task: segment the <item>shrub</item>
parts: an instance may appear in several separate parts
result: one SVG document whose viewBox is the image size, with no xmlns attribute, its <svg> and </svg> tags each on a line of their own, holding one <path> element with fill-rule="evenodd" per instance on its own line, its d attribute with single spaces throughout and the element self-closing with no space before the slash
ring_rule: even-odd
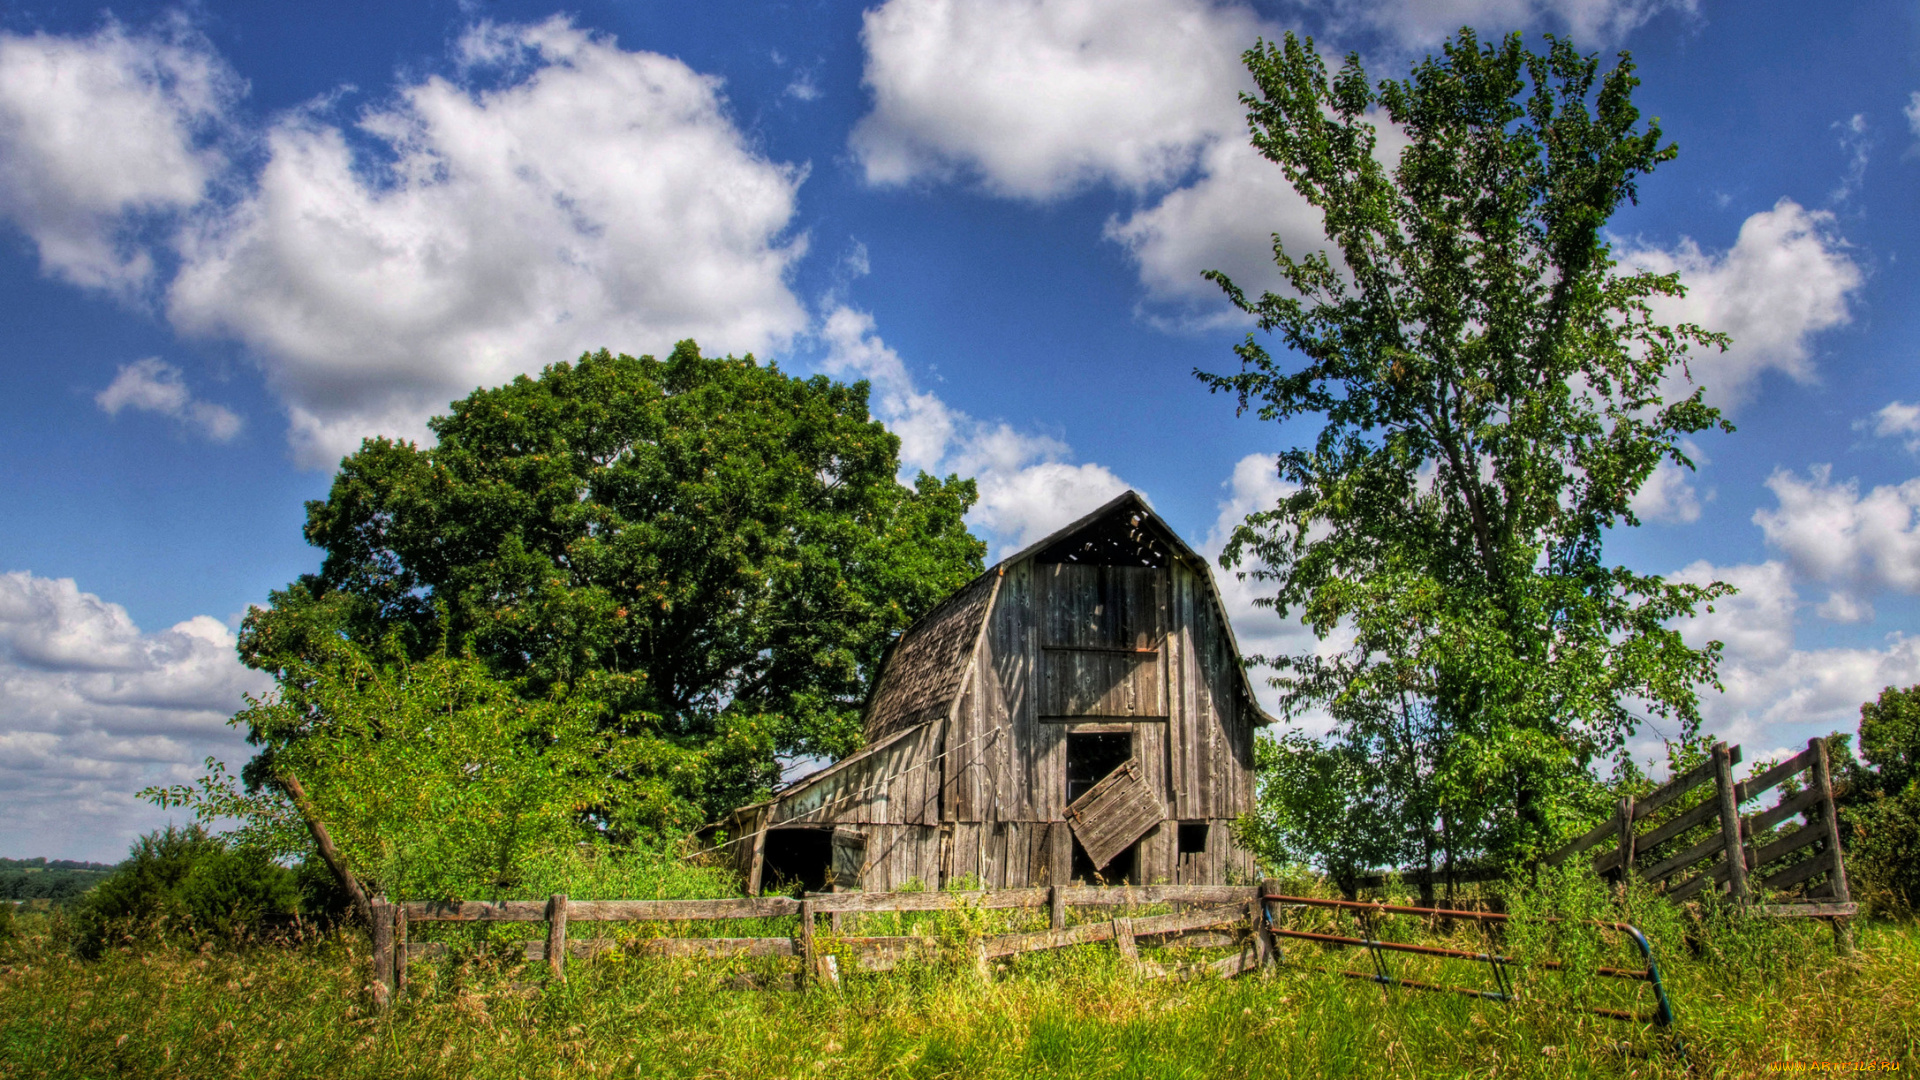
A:
<svg viewBox="0 0 1920 1080">
<path fill-rule="evenodd" d="M 77 954 L 93 959 L 117 942 L 160 941 L 172 936 L 233 941 L 253 933 L 267 916 L 293 914 L 299 907 L 294 874 L 256 850 L 229 850 L 225 843 L 196 825 L 182 829 L 171 827 L 142 836 L 134 845 L 128 859 L 75 906 L 69 937 Z"/>
<path fill-rule="evenodd" d="M 1920 849 L 1920 781 L 1915 781 L 1897 795 L 1876 794 L 1843 810 L 1843 819 L 1848 827 L 1847 864 L 1850 892 L 1871 914 L 1910 919 L 1920 906 L 1920 859 L 1913 854 Z"/>
<path fill-rule="evenodd" d="M 256 934 L 271 917 L 292 915 L 299 910 L 299 894 L 293 872 L 277 864 L 257 849 L 224 850 L 198 861 L 181 884 L 179 896 L 193 934 L 203 937 L 231 942 Z"/>
</svg>

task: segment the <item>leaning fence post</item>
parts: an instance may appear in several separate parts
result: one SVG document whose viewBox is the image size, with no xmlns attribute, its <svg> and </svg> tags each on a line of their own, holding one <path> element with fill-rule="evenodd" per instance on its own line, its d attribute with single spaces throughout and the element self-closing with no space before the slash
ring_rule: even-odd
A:
<svg viewBox="0 0 1920 1080">
<path fill-rule="evenodd" d="M 1264 969 L 1273 966 L 1277 963 L 1276 946 L 1265 917 L 1265 901 L 1263 895 L 1258 895 L 1248 906 L 1248 913 L 1251 925 L 1252 938 L 1255 954 L 1256 968 L 1264 973 Z M 1264 893 L 1264 886 L 1260 892 Z"/>
<path fill-rule="evenodd" d="M 1112 922 L 1112 934 L 1117 950 L 1129 968 L 1137 968 L 1139 964 L 1139 957 L 1136 942 L 1132 931 L 1130 918 L 1115 918 Z"/>
<path fill-rule="evenodd" d="M 1048 900 L 1050 916 L 1050 929 L 1057 931 L 1065 929 L 1065 918 L 1066 910 L 1065 897 L 1058 885 L 1049 885 L 1048 890 Z"/>
<path fill-rule="evenodd" d="M 1814 751 L 1814 784 L 1820 794 L 1819 806 L 1826 833 L 1826 846 L 1831 854 L 1832 866 L 1828 872 L 1830 893 L 1836 903 L 1850 903 L 1850 893 L 1845 873 L 1831 773 L 1831 765 L 1825 740 L 1817 737 L 1809 741 L 1809 748 Z M 1844 955 L 1852 953 L 1852 939 L 1850 923 L 1845 917 L 1835 917 L 1832 921 L 1837 951 Z"/>
<path fill-rule="evenodd" d="M 373 917 L 370 929 L 372 960 L 372 992 L 376 1008 L 384 1011 L 390 1004 L 394 975 L 393 924 L 388 902 L 383 895 L 370 904 Z"/>
<path fill-rule="evenodd" d="M 547 917 L 549 924 L 547 942 L 547 956 L 548 964 L 554 978 L 564 982 L 567 945 L 568 899 L 565 894 L 553 894 L 550 898 L 547 911 Z"/>
<path fill-rule="evenodd" d="M 1749 900 L 1742 832 L 1728 746 L 1723 742 L 1713 744 L 1712 759 L 1718 797 L 1724 855 L 1728 873 L 1729 893 L 1734 902 L 1744 908 Z"/>
</svg>

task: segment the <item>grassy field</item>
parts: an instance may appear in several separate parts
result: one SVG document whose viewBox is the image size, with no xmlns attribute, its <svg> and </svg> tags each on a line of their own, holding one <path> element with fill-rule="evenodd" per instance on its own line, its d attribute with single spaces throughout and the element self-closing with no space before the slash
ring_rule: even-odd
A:
<svg viewBox="0 0 1920 1080">
<path fill-rule="evenodd" d="M 119 950 L 91 964 L 65 955 L 49 918 L 27 917 L 14 940 L 0 944 L 0 1077 L 24 1077 L 827 1077 L 1648 1076 L 1755 1076 L 1782 1062 L 1884 1061 L 1910 1069 L 1920 1028 L 1920 935 L 1911 926 L 1861 925 L 1853 957 L 1835 956 L 1825 926 L 1767 929 L 1759 952 L 1674 950 L 1664 957 L 1684 1053 L 1651 1027 L 1584 1016 L 1575 1008 L 1594 988 L 1538 973 L 1522 976 L 1523 1000 L 1510 1006 L 1448 995 L 1392 992 L 1308 969 L 1325 958 L 1294 948 L 1288 965 L 1268 977 L 1174 983 L 1134 978 L 1104 945 L 1029 957 L 985 982 L 964 964 L 849 977 L 842 988 L 801 992 L 734 989 L 731 964 L 633 960 L 574 964 L 565 984 L 548 984 L 543 969 L 487 957 L 417 967 L 414 991 L 386 1016 L 369 1007 L 364 939 L 334 934 L 291 947 Z M 1462 964 L 1441 973 L 1455 981 L 1484 980 L 1484 967 Z"/>
</svg>

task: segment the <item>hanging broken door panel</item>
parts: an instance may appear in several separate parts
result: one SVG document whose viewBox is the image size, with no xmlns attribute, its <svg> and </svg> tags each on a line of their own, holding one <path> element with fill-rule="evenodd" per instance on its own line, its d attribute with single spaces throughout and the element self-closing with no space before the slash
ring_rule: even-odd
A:
<svg viewBox="0 0 1920 1080">
<path fill-rule="evenodd" d="M 1137 759 L 1130 759 L 1069 805 L 1066 814 L 1074 834 L 1096 867 L 1103 867 L 1158 824 L 1164 818 L 1164 810 L 1146 782 L 1144 770 Z"/>
<path fill-rule="evenodd" d="M 1167 715 L 1163 638 L 1164 572 L 1145 568 L 1044 564 L 1034 567 L 1045 586 L 1039 591 L 1041 676 L 1039 716 L 1053 718 L 1108 717 L 1157 720 Z"/>
</svg>

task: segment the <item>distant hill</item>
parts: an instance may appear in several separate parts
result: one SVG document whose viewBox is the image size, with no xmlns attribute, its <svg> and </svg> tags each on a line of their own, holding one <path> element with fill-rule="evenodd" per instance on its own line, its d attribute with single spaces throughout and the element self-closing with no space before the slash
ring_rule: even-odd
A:
<svg viewBox="0 0 1920 1080">
<path fill-rule="evenodd" d="M 114 864 L 40 857 L 29 859 L 0 859 L 0 900 L 69 899 L 82 895 L 114 870 Z"/>
</svg>

